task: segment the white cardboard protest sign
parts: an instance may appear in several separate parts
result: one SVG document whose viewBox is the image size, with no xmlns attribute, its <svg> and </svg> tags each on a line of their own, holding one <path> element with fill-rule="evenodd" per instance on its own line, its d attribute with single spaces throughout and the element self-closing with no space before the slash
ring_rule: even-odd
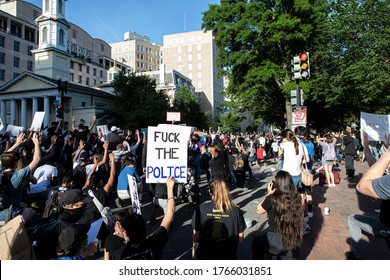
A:
<svg viewBox="0 0 390 280">
<path fill-rule="evenodd" d="M 107 137 L 108 132 L 109 133 L 107 125 L 101 125 L 96 127 L 97 129 L 98 136 L 100 141 L 106 141 Z"/>
<path fill-rule="evenodd" d="M 137 186 L 136 178 L 134 177 L 129 174 L 127 175 L 128 179 L 128 182 L 130 194 L 132 202 L 132 212 L 137 214 L 141 214 L 141 210 L 138 193 Z"/>
<path fill-rule="evenodd" d="M 171 125 L 160 125 L 157 127 L 148 127 L 147 157 L 146 176 L 146 183 L 165 183 L 168 176 L 171 176 L 175 177 L 176 182 L 185 183 L 187 179 L 187 168 L 188 142 L 191 130 L 191 127 Z"/>
<path fill-rule="evenodd" d="M 34 131 L 40 131 L 42 123 L 44 118 L 45 112 L 35 112 L 33 120 L 31 126 L 31 130 Z"/>
<path fill-rule="evenodd" d="M 10 132 L 11 136 L 14 136 L 15 137 L 19 135 L 19 133 L 23 131 L 24 129 L 24 128 L 20 126 L 8 125 L 6 131 L 6 132 Z"/>
<path fill-rule="evenodd" d="M 386 139 L 386 134 L 390 134 L 390 115 L 383 115 L 373 114 L 362 112 L 361 113 L 361 130 L 362 132 L 366 132 L 368 136 L 368 140 L 373 141 L 385 141 Z"/>
</svg>

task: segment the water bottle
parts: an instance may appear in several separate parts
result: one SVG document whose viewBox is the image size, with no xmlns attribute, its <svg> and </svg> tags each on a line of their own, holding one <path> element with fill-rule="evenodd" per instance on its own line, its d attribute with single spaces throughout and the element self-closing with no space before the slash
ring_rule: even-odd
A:
<svg viewBox="0 0 390 280">
<path fill-rule="evenodd" d="M 323 211 L 324 211 L 324 215 L 327 216 L 329 215 L 330 211 L 331 210 L 327 207 L 325 207 Z"/>
</svg>

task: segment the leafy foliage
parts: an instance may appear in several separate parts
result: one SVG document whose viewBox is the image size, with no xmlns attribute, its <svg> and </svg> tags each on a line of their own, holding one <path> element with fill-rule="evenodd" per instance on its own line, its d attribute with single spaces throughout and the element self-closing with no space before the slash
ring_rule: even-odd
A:
<svg viewBox="0 0 390 280">
<path fill-rule="evenodd" d="M 219 121 L 221 125 L 220 130 L 224 132 L 230 133 L 237 132 L 243 119 L 242 113 L 241 113 L 237 110 L 231 110 L 233 111 L 228 111 L 220 114 L 219 117 Z"/>
</svg>

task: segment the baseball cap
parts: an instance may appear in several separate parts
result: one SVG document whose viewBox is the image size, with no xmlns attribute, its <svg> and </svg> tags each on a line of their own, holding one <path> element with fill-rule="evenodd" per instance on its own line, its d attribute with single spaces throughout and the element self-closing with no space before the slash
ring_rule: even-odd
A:
<svg viewBox="0 0 390 280">
<path fill-rule="evenodd" d="M 88 154 L 84 149 L 80 154 L 79 158 L 80 158 L 81 161 L 83 161 L 87 159 L 88 158 Z"/>
<path fill-rule="evenodd" d="M 114 132 L 119 130 L 119 128 L 115 126 L 112 126 L 111 128 L 111 132 Z"/>
<path fill-rule="evenodd" d="M 63 201 L 64 205 L 67 205 L 76 203 L 80 201 L 86 202 L 92 201 L 93 198 L 88 195 L 88 196 L 83 193 L 82 190 L 78 189 L 70 189 L 66 191 L 65 192 L 63 196 Z"/>
</svg>

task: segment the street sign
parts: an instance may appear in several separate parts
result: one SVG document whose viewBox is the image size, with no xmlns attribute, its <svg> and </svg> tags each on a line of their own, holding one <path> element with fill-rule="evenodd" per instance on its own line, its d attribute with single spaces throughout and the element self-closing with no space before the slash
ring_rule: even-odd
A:
<svg viewBox="0 0 390 280">
<path fill-rule="evenodd" d="M 61 102 L 62 101 L 57 99 L 53 101 L 53 106 L 56 106 L 61 103 Z"/>
<path fill-rule="evenodd" d="M 297 105 L 296 90 L 291 90 L 290 94 L 291 98 L 291 105 Z M 301 103 L 302 105 L 304 101 L 303 96 L 303 91 L 304 90 L 300 89 L 301 97 Z"/>
</svg>

